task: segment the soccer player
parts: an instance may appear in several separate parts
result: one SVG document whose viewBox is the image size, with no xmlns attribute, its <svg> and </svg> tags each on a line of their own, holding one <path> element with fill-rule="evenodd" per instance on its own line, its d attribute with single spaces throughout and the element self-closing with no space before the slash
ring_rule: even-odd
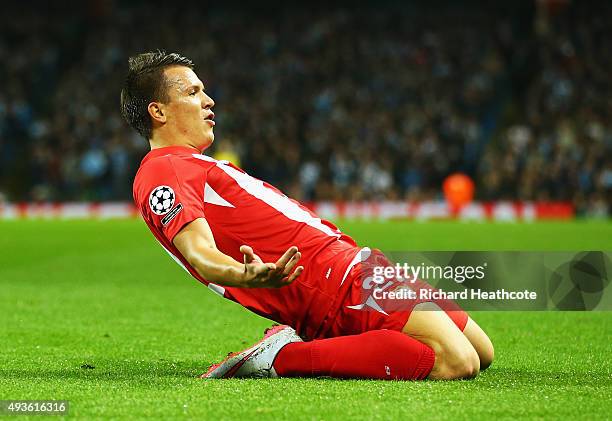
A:
<svg viewBox="0 0 612 421">
<path fill-rule="evenodd" d="M 158 51 L 129 58 L 129 69 L 121 95 L 121 111 L 127 122 L 149 141 L 151 150 L 143 159 L 134 181 L 133 193 L 136 206 L 154 236 L 175 261 L 214 292 L 282 325 L 267 330 L 263 340 L 243 352 L 232 354 L 223 362 L 212 366 L 202 377 L 210 378 L 233 377 L 325 376 L 341 378 L 393 379 L 453 379 L 474 377 L 493 362 L 493 348 L 490 339 L 465 312 L 448 302 L 416 302 L 411 306 L 392 312 L 378 311 L 361 307 L 363 278 L 374 265 L 391 265 L 381 252 L 358 247 L 353 239 L 274 187 L 250 176 L 230 163 L 213 159 L 202 153 L 214 140 L 214 101 L 209 97 L 190 60 L 177 54 Z"/>
</svg>

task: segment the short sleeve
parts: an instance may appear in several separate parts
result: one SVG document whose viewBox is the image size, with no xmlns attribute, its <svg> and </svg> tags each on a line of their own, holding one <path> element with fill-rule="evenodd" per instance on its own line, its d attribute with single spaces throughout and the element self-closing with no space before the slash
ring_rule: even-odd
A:
<svg viewBox="0 0 612 421">
<path fill-rule="evenodd" d="M 146 218 L 162 232 L 170 243 L 184 226 L 198 218 L 204 218 L 203 187 L 206 181 L 206 171 L 202 169 L 184 162 L 171 156 L 165 156 L 148 163 L 137 176 L 135 193 L 142 215 Z"/>
</svg>

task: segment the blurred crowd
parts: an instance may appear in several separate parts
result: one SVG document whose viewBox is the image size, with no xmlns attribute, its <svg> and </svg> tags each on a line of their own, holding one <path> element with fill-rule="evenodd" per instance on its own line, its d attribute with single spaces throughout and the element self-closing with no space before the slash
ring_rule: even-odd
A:
<svg viewBox="0 0 612 421">
<path fill-rule="evenodd" d="M 303 200 L 425 200 L 439 198 L 443 179 L 452 172 L 464 172 L 474 178 L 478 200 L 513 200 L 572 201 L 580 215 L 607 216 L 612 210 L 612 81 L 611 77 L 612 8 L 606 5 L 590 6 L 541 1 L 487 7 L 473 3 L 433 7 L 422 1 L 354 9 L 326 8 L 208 9 L 188 6 L 174 9 L 146 4 L 91 2 L 77 10 L 9 10 L 1 16 L 0 68 L 0 200 L 25 201 L 130 200 L 132 178 L 149 145 L 120 119 L 118 99 L 130 54 L 157 49 L 179 52 L 195 60 L 197 72 L 216 103 L 215 145 L 206 153 L 233 161 L 253 175 L 277 186 L 291 196 Z"/>
</svg>

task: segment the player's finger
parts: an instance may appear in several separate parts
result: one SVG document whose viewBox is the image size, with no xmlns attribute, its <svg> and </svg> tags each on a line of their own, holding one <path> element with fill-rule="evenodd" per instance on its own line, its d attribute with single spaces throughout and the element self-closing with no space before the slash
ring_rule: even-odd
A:
<svg viewBox="0 0 612 421">
<path fill-rule="evenodd" d="M 303 266 L 298 266 L 294 272 L 290 275 L 284 283 L 284 285 L 287 285 L 291 283 L 297 279 L 301 274 L 303 272 L 304 268 Z"/>
<path fill-rule="evenodd" d="M 289 275 L 297 264 L 299 260 L 301 257 L 301 253 L 297 252 L 286 265 L 283 271 L 283 275 Z"/>
<path fill-rule="evenodd" d="M 242 245 L 241 247 L 240 245 L 240 252 L 243 254 L 248 255 L 252 255 L 254 254 L 253 250 L 250 246 L 246 245 Z"/>
<path fill-rule="evenodd" d="M 242 245 L 240 248 L 240 252 L 243 253 L 244 257 L 244 262 L 247 263 L 251 263 L 254 259 L 255 261 L 255 255 L 252 248 L 251 247 L 246 245 Z"/>
<path fill-rule="evenodd" d="M 284 267 L 290 260 L 298 251 L 298 249 L 296 246 L 292 246 L 282 255 L 276 263 L 277 267 Z"/>
<path fill-rule="evenodd" d="M 286 265 L 289 260 L 298 252 L 298 248 L 294 246 L 292 246 L 286 251 L 276 263 L 277 267 L 282 268 Z"/>
</svg>

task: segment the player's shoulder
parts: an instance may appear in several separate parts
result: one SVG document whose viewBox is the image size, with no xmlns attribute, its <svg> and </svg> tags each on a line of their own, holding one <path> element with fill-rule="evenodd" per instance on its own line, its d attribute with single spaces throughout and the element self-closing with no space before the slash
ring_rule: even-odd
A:
<svg viewBox="0 0 612 421">
<path fill-rule="evenodd" d="M 183 153 L 179 154 L 166 154 L 154 156 L 147 156 L 142 162 L 135 176 L 133 186 L 134 199 L 145 197 L 151 190 L 160 186 L 170 186 L 175 189 L 180 189 L 185 185 L 196 185 L 203 184 L 201 181 L 207 179 L 209 171 L 217 165 L 218 161 L 207 156 L 194 153 Z"/>
<path fill-rule="evenodd" d="M 213 165 L 217 161 L 212 158 L 197 154 L 168 154 L 154 157 L 152 157 L 142 162 L 136 174 L 136 180 L 143 178 L 147 178 L 151 177 L 155 178 L 164 177 L 183 171 L 191 169 L 194 167 L 204 167 Z"/>
</svg>

